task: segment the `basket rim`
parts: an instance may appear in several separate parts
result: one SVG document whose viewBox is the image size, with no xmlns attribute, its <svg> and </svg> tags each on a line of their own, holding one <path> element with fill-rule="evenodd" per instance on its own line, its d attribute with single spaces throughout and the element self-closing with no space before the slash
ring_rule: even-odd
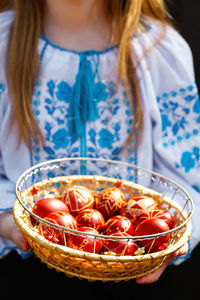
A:
<svg viewBox="0 0 200 300">
<path fill-rule="evenodd" d="M 25 175 L 34 170 L 41 167 L 49 164 L 62 162 L 67 161 L 95 161 L 108 163 L 113 164 L 117 164 L 122 165 L 127 167 L 131 167 L 159 177 L 166 180 L 171 183 L 173 184 L 183 191 L 187 196 L 190 199 L 192 207 L 192 212 L 194 209 L 194 204 L 192 199 L 189 193 L 179 184 L 175 181 L 159 173 L 142 167 L 122 161 L 105 159 L 98 158 L 82 157 L 63 157 L 65 158 L 61 158 L 49 160 L 36 164 L 30 168 L 29 168 L 22 173 L 19 177 L 15 185 L 15 189 L 16 195 L 18 192 L 18 187 L 19 183 Z"/>
<path fill-rule="evenodd" d="M 63 245 L 52 243 L 54 242 L 49 241 L 28 226 L 25 222 L 23 218 L 19 218 L 17 211 L 20 205 L 19 201 L 15 201 L 13 208 L 13 213 L 15 221 L 18 226 L 24 234 L 29 236 L 33 240 L 38 243 L 42 246 L 54 252 L 79 258 L 98 261 L 115 262 L 125 262 L 144 261 L 163 257 L 168 256 L 173 253 L 179 249 L 185 244 L 186 244 L 188 240 L 191 233 L 192 227 L 191 221 L 186 223 L 186 229 L 182 237 L 175 243 L 171 245 L 164 250 L 157 252 L 132 256 L 119 256 L 103 254 L 99 254 L 91 253 L 75 249 Z"/>
</svg>

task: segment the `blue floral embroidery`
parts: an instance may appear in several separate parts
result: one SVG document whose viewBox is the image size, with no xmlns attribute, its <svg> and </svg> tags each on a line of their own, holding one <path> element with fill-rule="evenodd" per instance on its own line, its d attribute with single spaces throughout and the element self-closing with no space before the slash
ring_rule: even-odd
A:
<svg viewBox="0 0 200 300">
<path fill-rule="evenodd" d="M 62 81 L 57 85 L 57 89 L 58 89 L 56 93 L 56 96 L 59 101 L 69 102 L 70 100 L 72 88 L 66 83 L 68 82 Z"/>
<path fill-rule="evenodd" d="M 193 136 L 199 134 L 199 129 L 196 128 L 196 125 L 200 123 L 200 115 L 199 117 L 200 109 L 200 103 L 197 88 L 195 82 L 194 85 L 191 85 L 185 88 L 182 88 L 177 91 L 173 91 L 164 93 L 159 97 L 157 97 L 157 101 L 160 109 L 162 122 L 162 128 L 163 146 L 166 147 L 173 146 L 178 143 L 186 139 L 189 139 Z"/>
<path fill-rule="evenodd" d="M 1 98 L 6 89 L 5 90 L 5 85 L 1 83 L 0 84 L 0 101 L 1 99 Z"/>
<path fill-rule="evenodd" d="M 200 193 L 200 186 L 195 185 L 191 186 L 199 193 Z"/>
<path fill-rule="evenodd" d="M 52 98 L 53 96 L 54 98 L 54 94 L 55 84 L 53 80 L 49 80 L 51 81 L 47 82 L 48 92 Z"/>
<path fill-rule="evenodd" d="M 166 127 L 171 127 L 172 125 L 171 121 L 169 121 L 168 116 L 165 114 L 161 114 L 162 122 L 162 130 L 164 131 L 168 128 Z"/>
<path fill-rule="evenodd" d="M 112 144 L 114 141 L 114 135 L 108 130 L 103 128 L 103 129 L 100 130 L 99 135 L 100 137 L 99 141 L 99 145 L 103 148 L 111 149 L 113 148 Z"/>
<path fill-rule="evenodd" d="M 181 154 L 180 163 L 176 163 L 176 168 L 183 168 L 186 173 L 187 173 L 193 169 L 194 168 L 200 168 L 200 148 L 196 147 L 193 147 L 192 151 L 185 151 Z"/>
<path fill-rule="evenodd" d="M 54 134 L 53 133 L 52 140 L 54 144 L 54 148 L 57 149 L 61 148 L 65 148 L 67 147 L 69 142 L 68 137 L 68 133 L 65 128 L 60 128 L 62 129 L 58 129 Z"/>
<path fill-rule="evenodd" d="M 95 84 L 94 89 L 94 98 L 97 102 L 102 101 L 106 101 L 108 97 L 108 93 L 106 89 L 107 89 L 105 84 L 103 82 L 99 82 Z"/>
<path fill-rule="evenodd" d="M 199 114 L 200 112 L 200 102 L 198 97 L 197 100 L 194 105 L 193 108 L 193 112 L 197 114 Z"/>
<path fill-rule="evenodd" d="M 93 143 L 91 144 L 96 145 L 96 133 L 94 129 L 92 128 L 91 128 L 88 133 L 89 137 L 89 140 Z"/>
<path fill-rule="evenodd" d="M 192 153 L 188 151 L 186 151 L 182 154 L 181 161 L 181 165 L 184 167 L 185 171 L 185 172 L 189 172 L 190 170 L 190 169 L 194 168 L 195 164 L 195 159 L 193 157 Z"/>
<path fill-rule="evenodd" d="M 179 89 L 178 91 L 174 91 L 162 94 L 162 96 L 157 98 L 157 99 L 161 114 L 162 126 L 162 131 L 163 147 L 174 147 L 176 144 L 184 142 L 181 146 L 183 149 L 181 154 L 179 158 L 176 158 L 175 167 L 181 169 L 186 173 L 190 172 L 196 168 L 200 168 L 200 148 L 195 145 L 190 145 L 189 140 L 200 134 L 200 103 L 197 89 L 195 82 L 194 84 L 184 88 Z"/>
<path fill-rule="evenodd" d="M 71 135 L 68 129 L 68 120 L 70 116 L 70 108 L 69 101 L 71 93 L 73 87 L 69 85 L 66 81 L 51 79 L 47 81 L 39 81 L 36 83 L 32 105 L 33 112 L 45 138 L 45 145 L 41 145 L 37 140 L 32 141 L 33 153 L 33 163 L 36 162 L 67 156 L 80 156 L 81 146 L 81 140 L 76 138 Z M 118 160 L 120 156 L 127 137 L 131 130 L 133 121 L 133 117 L 130 111 L 129 103 L 125 94 L 119 90 L 114 81 L 99 81 L 94 84 L 94 100 L 97 102 L 99 117 L 96 121 L 87 122 L 86 144 L 87 154 L 88 157 L 99 157 Z M 134 160 L 133 150 L 128 155 Z"/>
</svg>

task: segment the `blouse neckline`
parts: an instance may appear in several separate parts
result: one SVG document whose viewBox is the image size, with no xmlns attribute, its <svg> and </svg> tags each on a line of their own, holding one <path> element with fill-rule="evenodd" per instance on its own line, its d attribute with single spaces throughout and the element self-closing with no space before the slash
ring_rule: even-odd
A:
<svg viewBox="0 0 200 300">
<path fill-rule="evenodd" d="M 72 53 L 80 56 L 83 55 L 99 55 L 107 53 L 119 47 L 117 46 L 119 45 L 114 45 L 106 48 L 102 50 L 97 50 L 91 49 L 82 51 L 78 51 L 71 49 L 65 48 L 51 42 L 49 39 L 42 35 L 40 35 L 40 39 L 44 41 L 46 44 L 47 47 L 48 45 L 53 48 L 61 51 L 64 52 Z"/>
<path fill-rule="evenodd" d="M 102 55 L 111 52 L 115 49 L 117 49 L 119 45 L 117 44 L 113 45 L 102 50 L 98 50 L 90 49 L 82 51 L 79 51 L 71 49 L 65 48 L 53 43 L 46 37 L 42 35 L 40 35 L 40 39 L 45 42 L 45 50 L 47 46 L 49 46 L 62 52 L 71 53 L 75 54 L 79 56 L 83 56 L 84 55 L 88 56 L 97 55 Z M 139 37 L 142 33 L 147 33 L 151 30 L 152 26 L 148 24 L 145 24 L 145 28 L 139 33 L 137 34 L 133 34 L 132 39 Z"/>
</svg>

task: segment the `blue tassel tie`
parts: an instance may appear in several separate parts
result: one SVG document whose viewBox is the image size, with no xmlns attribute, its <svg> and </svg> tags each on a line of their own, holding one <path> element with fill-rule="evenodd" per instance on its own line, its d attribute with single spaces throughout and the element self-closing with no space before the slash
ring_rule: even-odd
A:
<svg viewBox="0 0 200 300">
<path fill-rule="evenodd" d="M 89 121 L 95 121 L 99 117 L 98 113 L 97 104 L 94 98 L 94 87 L 95 83 L 94 80 L 94 76 L 91 64 L 87 58 L 87 54 L 81 54 L 80 57 L 79 69 L 78 73 L 76 77 L 76 81 L 73 87 L 71 96 L 70 105 L 69 129 L 71 133 L 74 137 L 79 138 L 83 136 L 85 130 L 86 122 Z"/>
</svg>

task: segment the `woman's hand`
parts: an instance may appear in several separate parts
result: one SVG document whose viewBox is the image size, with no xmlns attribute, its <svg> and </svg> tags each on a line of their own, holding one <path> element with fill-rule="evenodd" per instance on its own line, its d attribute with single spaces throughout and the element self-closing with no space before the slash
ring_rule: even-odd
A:
<svg viewBox="0 0 200 300">
<path fill-rule="evenodd" d="M 184 246 L 174 253 L 167 259 L 166 260 L 161 267 L 152 273 L 145 276 L 140 277 L 136 279 L 136 283 L 141 284 L 149 284 L 157 281 L 160 277 L 168 265 L 169 262 L 174 258 L 182 255 L 186 255 L 188 251 L 188 243 L 184 245 Z"/>
<path fill-rule="evenodd" d="M 16 225 L 13 217 L 12 212 L 5 212 L 1 214 L 0 215 L 0 236 L 11 240 L 16 244 L 16 246 L 26 252 L 28 251 L 30 247 L 27 241 L 20 230 L 19 229 Z"/>
</svg>

